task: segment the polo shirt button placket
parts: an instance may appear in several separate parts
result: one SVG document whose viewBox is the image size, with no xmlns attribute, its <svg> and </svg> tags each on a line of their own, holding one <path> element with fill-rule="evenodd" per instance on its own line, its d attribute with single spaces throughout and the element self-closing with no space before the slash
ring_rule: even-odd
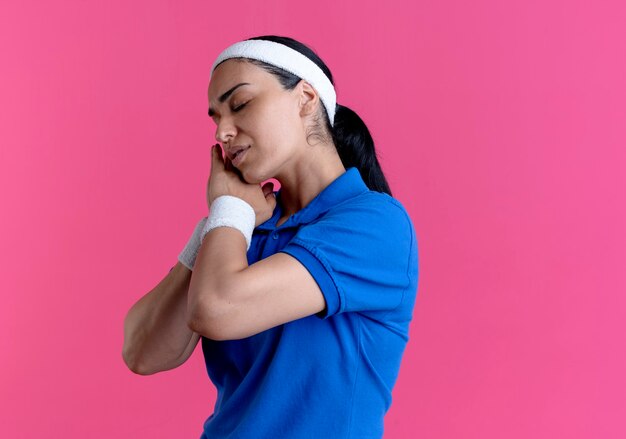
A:
<svg viewBox="0 0 626 439">
<path fill-rule="evenodd" d="M 278 232 L 273 232 L 272 234 L 272 238 L 276 240 L 277 238 L 278 240 Z"/>
</svg>

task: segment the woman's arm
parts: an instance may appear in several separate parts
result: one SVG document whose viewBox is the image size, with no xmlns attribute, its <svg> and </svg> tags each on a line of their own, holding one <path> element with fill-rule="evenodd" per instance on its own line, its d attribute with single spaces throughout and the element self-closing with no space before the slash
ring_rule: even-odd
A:
<svg viewBox="0 0 626 439">
<path fill-rule="evenodd" d="M 245 238 L 240 231 L 230 227 L 217 227 L 207 234 L 201 247 L 194 268 L 193 275 L 189 290 L 189 327 L 206 337 L 215 340 L 232 340 L 248 337 L 278 325 L 324 311 L 326 303 L 324 296 L 316 280 L 301 262 L 289 254 L 277 253 L 260 260 L 249 266 L 247 260 Z"/>
<path fill-rule="evenodd" d="M 189 328 L 187 310 L 188 290 L 192 272 L 178 261 L 164 279 L 153 289 L 133 305 L 129 311 L 124 321 L 124 342 L 122 355 L 126 364 L 133 372 L 143 375 L 148 375 L 178 367 L 186 361 L 194 350 L 201 336 Z"/>
</svg>

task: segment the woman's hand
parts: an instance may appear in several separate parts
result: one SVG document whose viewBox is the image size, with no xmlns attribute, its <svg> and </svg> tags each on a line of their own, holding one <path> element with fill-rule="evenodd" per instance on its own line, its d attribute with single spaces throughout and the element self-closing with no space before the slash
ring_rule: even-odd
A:
<svg viewBox="0 0 626 439">
<path fill-rule="evenodd" d="M 255 214 L 255 227 L 256 227 L 271 218 L 277 202 L 273 190 L 273 182 L 268 182 L 262 187 L 257 184 L 250 184 L 246 182 L 227 156 L 223 158 L 221 148 L 218 144 L 212 146 L 211 151 L 211 170 L 207 188 L 207 202 L 209 209 L 213 201 L 218 197 L 222 195 L 231 195 L 242 199 L 253 207 Z"/>
</svg>

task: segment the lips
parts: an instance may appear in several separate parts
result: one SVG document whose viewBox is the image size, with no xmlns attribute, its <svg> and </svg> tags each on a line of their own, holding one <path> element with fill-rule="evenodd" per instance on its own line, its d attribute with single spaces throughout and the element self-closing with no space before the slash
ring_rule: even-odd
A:
<svg viewBox="0 0 626 439">
<path fill-rule="evenodd" d="M 235 146 L 229 149 L 228 154 L 229 158 L 233 162 L 237 155 L 243 151 L 247 150 L 249 147 L 249 145 L 244 145 L 246 146 L 241 145 L 243 146 Z"/>
<path fill-rule="evenodd" d="M 240 150 L 235 154 L 233 159 L 231 160 L 233 165 L 237 167 L 240 164 L 244 157 L 246 153 L 249 148 L 247 148 Z"/>
</svg>

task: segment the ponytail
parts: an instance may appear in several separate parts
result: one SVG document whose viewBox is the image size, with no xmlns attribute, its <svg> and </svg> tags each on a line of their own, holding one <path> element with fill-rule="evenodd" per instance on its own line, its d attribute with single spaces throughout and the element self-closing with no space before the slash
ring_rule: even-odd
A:
<svg viewBox="0 0 626 439">
<path fill-rule="evenodd" d="M 377 157 L 373 139 L 367 127 L 361 118 L 350 108 L 337 104 L 334 125 L 330 128 L 335 146 L 345 168 L 356 167 L 359 171 L 363 180 L 370 190 L 386 193 L 392 197 L 392 194 Z"/>
</svg>

